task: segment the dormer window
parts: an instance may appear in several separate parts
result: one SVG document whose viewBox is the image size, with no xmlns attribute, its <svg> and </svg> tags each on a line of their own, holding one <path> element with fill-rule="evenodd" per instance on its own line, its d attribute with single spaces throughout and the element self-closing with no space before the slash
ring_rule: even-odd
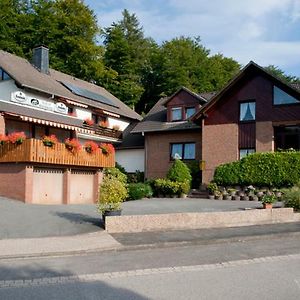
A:
<svg viewBox="0 0 300 300">
<path fill-rule="evenodd" d="M 195 107 L 187 107 L 186 110 L 186 119 L 188 119 L 192 116 L 194 115 L 196 110 L 195 111 Z"/>
<path fill-rule="evenodd" d="M 171 120 L 174 121 L 178 121 L 182 120 L 182 108 L 180 107 L 174 107 L 176 108 L 172 108 L 171 111 Z"/>
</svg>

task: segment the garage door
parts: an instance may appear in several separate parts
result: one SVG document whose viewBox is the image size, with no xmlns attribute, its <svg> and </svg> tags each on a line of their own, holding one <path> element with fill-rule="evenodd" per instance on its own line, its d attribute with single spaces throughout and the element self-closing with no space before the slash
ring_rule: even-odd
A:
<svg viewBox="0 0 300 300">
<path fill-rule="evenodd" d="M 34 168 L 33 173 L 33 203 L 38 204 L 63 204 L 63 170 L 59 169 L 38 168 Z"/>
<path fill-rule="evenodd" d="M 72 170 L 71 172 L 70 185 L 70 204 L 77 204 L 94 203 L 94 198 L 93 200 L 94 194 L 93 188 L 94 184 L 94 172 L 82 171 L 78 171 Z"/>
</svg>

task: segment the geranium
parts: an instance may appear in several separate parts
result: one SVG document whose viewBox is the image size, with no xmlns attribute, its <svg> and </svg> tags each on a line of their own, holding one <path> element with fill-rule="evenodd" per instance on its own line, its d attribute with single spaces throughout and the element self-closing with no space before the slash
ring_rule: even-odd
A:
<svg viewBox="0 0 300 300">
<path fill-rule="evenodd" d="M 100 149 L 101 149 L 103 154 L 108 155 L 113 154 L 115 151 L 114 146 L 111 144 L 105 143 L 101 143 L 100 145 Z"/>
<path fill-rule="evenodd" d="M 26 138 L 26 136 L 24 132 L 14 132 L 8 135 L 8 141 L 13 144 L 22 144 L 23 142 Z"/>
<path fill-rule="evenodd" d="M 93 153 L 92 154 L 96 152 L 97 151 L 99 147 L 98 146 L 95 142 L 91 141 L 87 141 L 84 145 L 85 150 L 89 153 Z"/>
<path fill-rule="evenodd" d="M 42 140 L 44 145 L 47 146 L 51 147 L 57 143 L 58 141 L 55 135 L 54 134 L 49 136 L 44 136 Z"/>
<path fill-rule="evenodd" d="M 0 145 L 4 145 L 8 140 L 8 137 L 6 135 L 2 134 L 0 134 Z"/>
<path fill-rule="evenodd" d="M 78 139 L 72 138 L 74 139 L 69 139 L 69 138 L 65 140 L 65 144 L 66 148 L 72 152 L 72 153 L 76 153 L 80 151 L 81 149 L 81 145 Z"/>
<path fill-rule="evenodd" d="M 95 123 L 94 122 L 92 119 L 88 118 L 87 117 L 84 121 L 84 125 L 85 124 L 89 126 L 91 126 Z"/>
<path fill-rule="evenodd" d="M 108 122 L 105 120 L 103 120 L 99 122 L 99 126 L 105 128 L 109 127 L 108 126 Z"/>
</svg>

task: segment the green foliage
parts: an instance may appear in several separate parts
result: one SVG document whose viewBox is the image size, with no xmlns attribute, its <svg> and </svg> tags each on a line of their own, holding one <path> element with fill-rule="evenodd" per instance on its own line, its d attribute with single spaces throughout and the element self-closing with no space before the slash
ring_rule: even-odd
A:
<svg viewBox="0 0 300 300">
<path fill-rule="evenodd" d="M 295 83 L 300 82 L 300 78 L 298 78 L 298 77 L 285 74 L 285 72 L 278 67 L 273 65 L 268 65 L 270 66 L 265 67 L 266 71 L 267 71 L 276 77 L 277 77 L 283 81 L 287 83 Z"/>
<path fill-rule="evenodd" d="M 123 173 L 117 168 L 116 167 L 114 168 L 106 168 L 105 171 L 105 176 L 109 177 L 110 178 L 115 178 L 119 181 L 126 186 L 127 184 L 127 175 Z"/>
<path fill-rule="evenodd" d="M 105 175 L 102 183 L 100 186 L 100 194 L 98 202 L 98 210 L 100 213 L 104 213 L 106 211 L 118 210 L 121 206 L 121 203 L 125 200 L 128 195 L 127 190 L 124 184 L 115 177 L 109 175 Z"/>
<path fill-rule="evenodd" d="M 149 184 L 141 183 L 130 183 L 128 186 L 128 198 L 131 200 L 136 200 L 144 198 L 148 198 L 152 197 L 153 194 L 151 186 Z"/>
<path fill-rule="evenodd" d="M 121 172 L 125 174 L 126 174 L 126 170 L 125 169 L 122 165 L 117 162 L 115 164 L 115 168 L 116 168 Z"/>
<path fill-rule="evenodd" d="M 167 179 L 168 179 L 172 181 L 183 182 L 187 181 L 190 183 L 192 179 L 190 171 L 186 164 L 180 160 L 176 159 L 173 163 L 167 174 Z"/>
<path fill-rule="evenodd" d="M 217 184 L 213 182 L 212 182 L 207 185 L 207 189 L 209 192 L 209 193 L 213 195 L 215 192 L 219 191 L 219 188 Z"/>
<path fill-rule="evenodd" d="M 239 161 L 218 166 L 215 171 L 214 180 L 218 185 L 254 185 L 259 187 L 263 186 L 274 187 L 285 187 L 294 185 L 300 180 L 300 152 L 276 152 L 274 153 L 254 153 L 244 158 Z"/>
<path fill-rule="evenodd" d="M 282 200 L 283 200 L 285 206 L 294 208 L 296 210 L 300 210 L 300 189 L 299 185 L 297 186 L 295 186 L 289 189 L 284 189 L 283 192 Z"/>
<path fill-rule="evenodd" d="M 180 196 L 183 194 L 188 194 L 188 193 L 190 189 L 190 184 L 188 181 L 180 182 L 172 181 L 168 179 L 156 179 L 153 184 L 155 193 L 156 195 L 171 196 L 176 196 L 174 195 Z"/>
<path fill-rule="evenodd" d="M 130 183 L 143 183 L 144 181 L 144 172 L 142 172 L 138 170 L 134 173 L 128 173 L 127 175 L 129 184 Z"/>
<path fill-rule="evenodd" d="M 277 202 L 277 198 L 275 194 L 273 192 L 269 192 L 265 194 L 262 198 L 262 203 L 265 204 L 265 203 L 272 204 L 276 202 Z"/>
</svg>

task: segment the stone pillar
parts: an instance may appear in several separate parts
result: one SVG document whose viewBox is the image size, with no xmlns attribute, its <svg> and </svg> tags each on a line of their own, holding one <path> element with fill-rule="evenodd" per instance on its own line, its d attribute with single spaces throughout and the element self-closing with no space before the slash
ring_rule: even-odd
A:
<svg viewBox="0 0 300 300">
<path fill-rule="evenodd" d="M 66 168 L 63 174 L 63 204 L 69 204 L 70 202 L 70 186 L 71 174 L 71 170 Z"/>
<path fill-rule="evenodd" d="M 26 166 L 24 169 L 25 182 L 24 193 L 24 202 L 27 203 L 32 203 L 33 201 L 33 174 L 33 167 L 31 166 Z"/>
<path fill-rule="evenodd" d="M 256 152 L 270 152 L 274 151 L 274 130 L 273 125 L 271 121 L 268 121 L 264 122 L 256 122 Z"/>
<path fill-rule="evenodd" d="M 103 171 L 101 170 L 97 170 L 99 171 L 96 171 L 94 175 L 93 192 L 93 199 L 94 203 L 96 203 L 99 197 L 99 187 L 102 181 L 103 177 Z"/>
</svg>

